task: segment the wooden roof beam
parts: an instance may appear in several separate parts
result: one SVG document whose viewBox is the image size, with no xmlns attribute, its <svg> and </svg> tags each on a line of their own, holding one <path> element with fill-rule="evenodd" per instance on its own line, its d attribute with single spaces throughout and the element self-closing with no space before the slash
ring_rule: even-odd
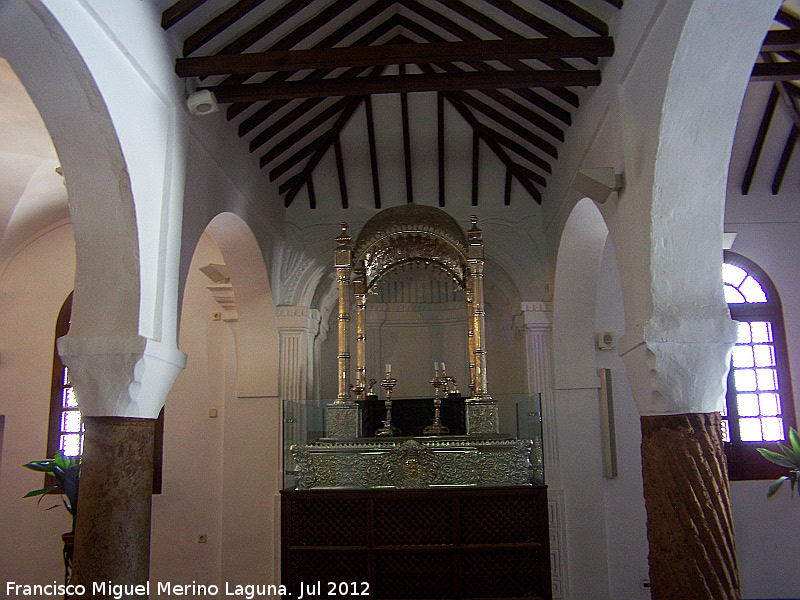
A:
<svg viewBox="0 0 800 600">
<path fill-rule="evenodd" d="M 761 48 L 761 52 L 778 52 L 790 50 L 796 50 L 800 49 L 800 30 L 796 29 L 790 29 L 788 30 L 774 30 L 767 33 Z"/>
<path fill-rule="evenodd" d="M 312 69 L 330 69 L 346 67 L 369 67 L 379 65 L 462 62 L 518 59 L 530 59 L 543 60 L 556 58 L 599 57 L 612 56 L 614 49 L 613 38 L 606 36 L 573 38 L 548 38 L 501 40 L 479 40 L 464 42 L 441 42 L 402 44 L 398 45 L 391 44 L 361 47 L 317 48 L 305 50 L 294 50 L 179 58 L 176 61 L 176 73 L 182 77 L 222 75 Z"/>
<path fill-rule="evenodd" d="M 786 81 L 800 79 L 800 62 L 767 62 L 765 63 L 756 63 L 751 73 L 751 81 Z"/>
<path fill-rule="evenodd" d="M 445 74 L 413 74 L 389 76 L 370 76 L 347 79 L 333 78 L 314 81 L 289 81 L 273 84 L 261 84 L 223 85 L 206 88 L 214 92 L 219 103 L 250 102 L 279 99 L 328 96 L 362 96 L 366 94 L 441 91 L 456 91 L 473 89 L 556 88 L 567 86 L 593 87 L 602 83 L 600 70 L 553 71 L 549 70 L 530 71 L 497 71 L 492 73 L 468 72 Z"/>
</svg>

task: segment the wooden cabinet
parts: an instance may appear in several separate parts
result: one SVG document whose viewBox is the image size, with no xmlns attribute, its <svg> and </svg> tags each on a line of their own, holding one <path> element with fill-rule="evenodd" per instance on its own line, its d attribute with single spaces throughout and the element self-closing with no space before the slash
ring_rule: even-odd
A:
<svg viewBox="0 0 800 600">
<path fill-rule="evenodd" d="M 293 598 L 363 598 L 386 599 L 481 598 L 551 598 L 546 486 L 516 486 L 484 488 L 431 488 L 407 490 L 283 490 L 282 495 L 282 581 Z"/>
</svg>

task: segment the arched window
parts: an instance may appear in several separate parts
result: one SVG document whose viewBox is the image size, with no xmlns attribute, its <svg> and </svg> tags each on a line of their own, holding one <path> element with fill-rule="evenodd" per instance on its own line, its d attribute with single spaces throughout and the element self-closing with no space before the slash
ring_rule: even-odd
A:
<svg viewBox="0 0 800 600">
<path fill-rule="evenodd" d="M 788 428 L 795 425 L 795 414 L 780 298 L 772 281 L 762 269 L 745 257 L 726 250 L 723 268 L 724 289 L 732 319 L 739 322 L 737 341 L 732 353 L 725 410 L 723 414 L 723 435 L 725 442 L 730 480 L 769 479 L 782 475 L 784 470 L 765 460 L 756 450 L 760 447 L 776 449 L 777 442 L 787 440 Z"/>
<path fill-rule="evenodd" d="M 68 368 L 62 362 L 56 346 L 54 351 L 47 453 L 47 457 L 53 457 L 56 451 L 62 450 L 66 456 L 79 456 L 83 453 L 84 430 L 78 403 L 70 380 Z M 153 465 L 153 493 L 161 493 L 163 433 L 164 412 L 163 408 L 156 422 L 155 431 Z M 62 306 L 57 319 L 55 331 L 55 340 L 67 334 L 69 330 L 71 314 L 72 294 L 70 294 Z"/>
</svg>

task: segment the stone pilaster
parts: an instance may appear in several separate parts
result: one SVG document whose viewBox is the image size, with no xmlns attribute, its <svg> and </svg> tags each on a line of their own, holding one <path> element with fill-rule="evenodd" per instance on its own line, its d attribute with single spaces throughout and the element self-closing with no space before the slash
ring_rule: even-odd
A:
<svg viewBox="0 0 800 600">
<path fill-rule="evenodd" d="M 84 585 L 91 598 L 119 598 L 110 586 L 119 585 L 132 593 L 122 594 L 122 598 L 141 598 L 132 586 L 146 584 L 149 577 L 149 556 L 154 432 L 155 420 L 125 417 L 84 417 L 85 437 L 79 494 L 74 555 L 73 583 Z M 93 582 L 106 582 L 102 593 L 93 594 Z"/>
<path fill-rule="evenodd" d="M 653 600 L 737 600 L 741 598 L 730 507 L 729 489 L 721 433 L 719 413 L 642 416 L 642 460 L 644 491 L 647 514 L 647 528 L 650 551 L 649 558 Z"/>
<path fill-rule="evenodd" d="M 541 394 L 544 458 L 546 468 L 559 467 L 557 430 L 555 424 L 555 391 L 553 361 L 552 322 L 553 317 L 551 303 L 543 302 L 523 302 L 522 307 L 528 374 L 528 394 Z"/>
<path fill-rule="evenodd" d="M 314 383 L 314 341 L 320 330 L 320 314 L 318 310 L 300 306 L 279 306 L 276 311 L 276 323 L 279 335 L 280 350 L 279 354 L 280 366 L 280 395 L 283 400 L 300 401 L 313 397 Z"/>
</svg>

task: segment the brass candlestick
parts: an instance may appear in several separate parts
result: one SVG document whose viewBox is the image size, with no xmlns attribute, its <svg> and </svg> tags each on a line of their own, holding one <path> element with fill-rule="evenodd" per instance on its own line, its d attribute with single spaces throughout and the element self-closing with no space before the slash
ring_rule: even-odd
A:
<svg viewBox="0 0 800 600">
<path fill-rule="evenodd" d="M 446 382 L 441 377 L 435 376 L 430 382 L 433 386 L 435 391 L 434 404 L 434 419 L 432 423 L 423 430 L 423 435 L 444 435 L 449 433 L 449 429 L 441 423 L 440 408 L 441 404 L 440 389 Z"/>
<path fill-rule="evenodd" d="M 386 377 L 381 381 L 381 385 L 386 391 L 385 407 L 386 409 L 386 418 L 383 422 L 383 426 L 376 430 L 375 435 L 377 437 L 393 437 L 399 435 L 400 430 L 391 424 L 391 417 L 392 401 L 391 397 L 393 388 L 396 384 L 396 379 L 391 377 L 390 372 L 387 372 Z"/>
</svg>

